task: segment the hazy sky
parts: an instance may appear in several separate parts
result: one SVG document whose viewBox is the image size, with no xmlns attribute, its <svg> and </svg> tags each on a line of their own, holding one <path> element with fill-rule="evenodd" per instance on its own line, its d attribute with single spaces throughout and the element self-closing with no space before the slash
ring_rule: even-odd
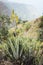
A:
<svg viewBox="0 0 43 65">
<path fill-rule="evenodd" d="M 34 6 L 34 7 L 38 9 L 41 14 L 43 13 L 43 0 L 0 0 L 0 1 L 9 2 L 7 1 L 11 2 L 15 2 L 19 3 L 30 4 Z"/>
</svg>

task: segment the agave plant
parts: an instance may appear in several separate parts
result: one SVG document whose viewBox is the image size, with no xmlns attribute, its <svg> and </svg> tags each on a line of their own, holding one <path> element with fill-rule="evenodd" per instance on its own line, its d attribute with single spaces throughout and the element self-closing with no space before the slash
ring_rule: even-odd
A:
<svg viewBox="0 0 43 65">
<path fill-rule="evenodd" d="M 8 39 L 7 43 L 3 46 L 3 50 L 7 58 L 9 58 L 14 61 L 16 60 L 18 63 L 18 60 L 20 64 L 21 64 L 23 60 L 22 59 L 24 55 L 24 50 L 22 44 L 21 45 L 22 40 L 16 39 L 14 40 Z"/>
<path fill-rule="evenodd" d="M 2 46 L 4 47 L 2 47 L 6 57 L 9 58 L 11 58 L 9 59 L 14 61 L 14 62 L 19 64 L 19 65 L 23 64 L 21 65 L 39 65 L 40 63 L 38 62 L 42 60 L 40 58 L 43 56 L 40 56 L 40 41 L 34 40 L 28 39 L 30 38 L 20 37 L 19 36 L 11 39 L 9 38 L 7 42 L 5 42 L 7 43 Z M 14 65 L 15 65 L 15 64 L 14 63 Z"/>
</svg>

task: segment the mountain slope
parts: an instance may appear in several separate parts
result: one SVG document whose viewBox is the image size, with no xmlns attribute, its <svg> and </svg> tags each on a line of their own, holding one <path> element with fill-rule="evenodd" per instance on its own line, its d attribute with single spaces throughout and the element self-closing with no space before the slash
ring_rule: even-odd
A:
<svg viewBox="0 0 43 65">
<path fill-rule="evenodd" d="M 29 37 L 28 38 L 37 40 L 40 39 L 38 40 L 43 41 L 43 16 L 39 18 L 38 18 L 35 20 L 31 22 L 27 22 L 23 24 L 19 24 L 17 25 L 18 29 L 17 27 L 17 32 L 15 33 L 18 33 L 19 31 L 19 34 L 17 34 L 25 37 Z M 22 32 L 20 32 L 20 31 L 21 31 Z"/>
<path fill-rule="evenodd" d="M 5 2 L 1 2 L 0 0 L 0 14 L 10 15 L 12 11 L 13 8 L 15 12 L 18 16 L 20 18 L 23 20 L 32 20 L 39 17 L 41 14 L 40 14 L 38 10 L 37 12 L 37 10 L 34 6 L 30 5 L 23 4 L 15 3 Z"/>
<path fill-rule="evenodd" d="M 10 14 L 8 7 L 2 2 L 0 0 L 0 15 L 6 15 Z"/>
<path fill-rule="evenodd" d="M 10 10 L 11 12 L 13 8 L 15 12 L 18 16 L 20 18 L 23 20 L 31 20 L 36 18 L 40 16 L 40 14 L 34 6 L 30 5 L 23 4 L 17 3 L 13 3 L 7 2 L 9 3 L 4 3 Z"/>
<path fill-rule="evenodd" d="M 39 18 L 38 18 L 34 21 L 31 22 L 31 26 L 29 30 L 26 32 L 29 34 L 25 35 L 32 39 L 37 39 L 35 40 L 40 39 L 42 42 L 43 40 L 43 16 Z"/>
</svg>

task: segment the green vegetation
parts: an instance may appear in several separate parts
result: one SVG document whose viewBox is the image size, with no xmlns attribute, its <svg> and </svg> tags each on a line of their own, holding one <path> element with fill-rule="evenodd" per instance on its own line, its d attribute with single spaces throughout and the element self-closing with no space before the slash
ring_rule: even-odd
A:
<svg viewBox="0 0 43 65">
<path fill-rule="evenodd" d="M 1 16 L 0 17 L 0 42 L 2 42 L 2 40 L 6 40 L 8 37 L 8 27 L 10 23 L 10 18 L 7 16 L 3 16 L 5 15 Z"/>
<path fill-rule="evenodd" d="M 13 28 L 9 28 L 10 24 L 12 24 L 12 22 L 11 22 L 9 17 L 7 16 L 0 16 L 0 25 L 1 23 L 0 28 L 0 48 L 1 52 L 0 53 L 1 54 L 2 51 L 2 56 L 0 54 L 0 57 L 1 58 L 2 57 L 2 59 L 1 60 L 5 59 L 3 60 L 6 61 L 4 60 L 12 62 L 12 65 L 14 64 L 15 65 L 43 65 L 43 39 L 41 42 L 40 37 L 41 39 L 40 35 L 40 31 L 39 33 L 40 29 L 41 29 L 43 28 L 39 25 L 43 25 L 42 23 L 43 21 L 43 17 L 39 17 L 41 18 L 35 20 L 33 23 L 29 22 L 21 23 L 17 24 L 16 28 L 17 27 L 16 29 L 15 26 Z M 41 32 L 43 33 L 42 30 Z"/>
</svg>

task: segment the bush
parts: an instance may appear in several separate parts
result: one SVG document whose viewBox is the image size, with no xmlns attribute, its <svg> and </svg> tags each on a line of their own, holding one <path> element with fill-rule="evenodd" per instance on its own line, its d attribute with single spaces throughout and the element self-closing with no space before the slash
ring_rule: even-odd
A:
<svg viewBox="0 0 43 65">
<path fill-rule="evenodd" d="M 28 31 L 29 30 L 31 26 L 29 22 L 28 22 L 24 24 L 24 30 Z"/>
</svg>

